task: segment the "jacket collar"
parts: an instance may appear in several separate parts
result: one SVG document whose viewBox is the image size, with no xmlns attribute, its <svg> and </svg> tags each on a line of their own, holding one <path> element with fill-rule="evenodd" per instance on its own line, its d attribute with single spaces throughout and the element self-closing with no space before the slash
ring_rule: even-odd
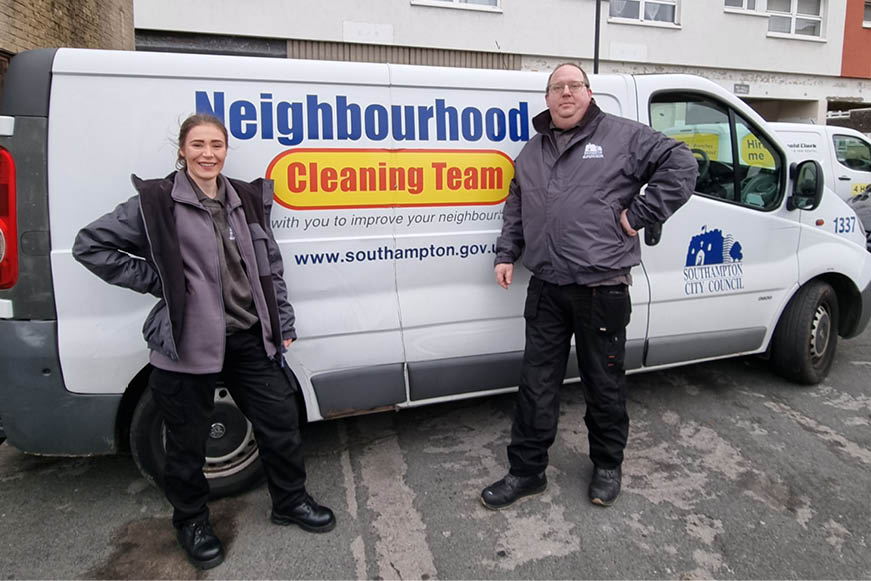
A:
<svg viewBox="0 0 871 581">
<path fill-rule="evenodd" d="M 197 195 L 192 186 L 189 180 L 183 171 L 178 171 L 166 177 L 173 180 L 172 197 L 174 201 L 202 207 Z M 226 203 L 226 207 L 229 211 L 241 205 L 241 200 L 233 187 L 229 181 L 223 174 L 219 174 L 218 179 L 222 181 L 225 189 Z"/>
<path fill-rule="evenodd" d="M 537 132 L 546 135 L 553 137 L 552 118 L 549 110 L 545 110 L 533 118 L 533 126 Z M 593 121 L 604 114 L 593 99 L 592 99 L 584 115 L 575 127 L 581 129 L 587 126 Z"/>
</svg>

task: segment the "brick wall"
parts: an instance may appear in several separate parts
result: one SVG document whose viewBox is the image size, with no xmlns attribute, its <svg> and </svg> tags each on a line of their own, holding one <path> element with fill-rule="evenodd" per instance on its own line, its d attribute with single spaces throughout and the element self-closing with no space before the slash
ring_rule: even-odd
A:
<svg viewBox="0 0 871 581">
<path fill-rule="evenodd" d="M 134 46 L 133 0 L 0 0 L 0 90 L 8 59 L 16 53 L 34 48 L 71 47 L 121 49 L 133 50 Z"/>
</svg>

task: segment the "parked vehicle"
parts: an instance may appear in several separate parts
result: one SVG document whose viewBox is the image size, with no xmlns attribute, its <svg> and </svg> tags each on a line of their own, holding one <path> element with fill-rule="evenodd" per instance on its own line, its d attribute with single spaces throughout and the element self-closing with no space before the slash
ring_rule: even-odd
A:
<svg viewBox="0 0 871 581">
<path fill-rule="evenodd" d="M 21 53 L 10 61 L 0 113 L 0 300 L 0 417 L 10 444 L 26 452 L 63 455 L 113 453 L 133 445 L 139 466 L 161 465 L 164 427 L 144 389 L 150 370 L 140 327 L 155 299 L 105 284 L 73 260 L 70 251 L 77 230 L 134 193 L 128 176 L 159 177 L 177 153 L 171 140 L 183 118 L 196 110 L 224 119 L 231 137 L 227 175 L 252 178 L 264 175 L 276 182 L 271 226 L 282 250 L 290 298 L 296 310 L 299 338 L 287 355 L 310 421 L 378 410 L 392 410 L 514 390 L 522 361 L 524 279 L 530 276 L 521 269 L 507 292 L 495 284 L 492 260 L 515 157 L 532 133 L 531 117 L 544 108 L 545 73 L 537 73 L 199 55 L 54 49 Z M 745 354 L 770 354 L 775 370 L 802 384 L 822 381 L 831 366 L 838 338 L 860 334 L 871 315 L 871 260 L 853 210 L 825 185 L 826 173 L 819 159 L 802 160 L 749 106 L 706 79 L 684 75 L 592 76 L 593 92 L 600 108 L 684 137 L 697 152 L 700 172 L 696 195 L 663 226 L 645 230 L 641 265 L 633 270 L 633 316 L 627 331 L 626 367 L 631 373 Z M 225 389 L 219 388 L 206 469 L 215 495 L 239 491 L 260 477 L 252 431 Z M 691 138 L 719 127 L 726 139 Z M 604 163 L 620 163 L 620 152 L 602 151 Z"/>
<path fill-rule="evenodd" d="M 798 154 L 798 159 L 816 159 L 822 165 L 826 178 L 826 185 L 845 200 L 861 194 L 871 185 L 871 140 L 865 135 L 852 129 L 836 126 L 775 122 L 770 124 L 790 150 Z"/>
</svg>

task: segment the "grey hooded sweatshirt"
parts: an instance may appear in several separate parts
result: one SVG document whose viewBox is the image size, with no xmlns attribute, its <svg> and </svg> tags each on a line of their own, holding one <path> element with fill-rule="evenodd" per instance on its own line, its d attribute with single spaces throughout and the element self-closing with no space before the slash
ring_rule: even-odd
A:
<svg viewBox="0 0 871 581">
<path fill-rule="evenodd" d="M 497 244 L 495 263 L 513 263 L 522 256 L 523 265 L 540 279 L 555 284 L 595 284 L 628 274 L 631 268 L 640 263 L 640 237 L 628 237 L 618 220 L 623 209 L 628 209 L 629 224 L 636 230 L 665 220 L 692 196 L 697 173 L 697 162 L 687 146 L 640 123 L 605 113 L 593 101 L 564 149 L 558 148 L 548 110 L 532 119 L 537 133 L 525 146 L 515 161 L 515 175 L 504 207 L 503 226 Z M 647 188 L 644 196 L 638 194 L 645 183 Z"/>
</svg>

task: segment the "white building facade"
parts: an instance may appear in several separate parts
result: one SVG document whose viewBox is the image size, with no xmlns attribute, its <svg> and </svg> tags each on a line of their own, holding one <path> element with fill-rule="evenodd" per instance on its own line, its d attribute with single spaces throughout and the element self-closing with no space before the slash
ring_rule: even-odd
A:
<svg viewBox="0 0 871 581">
<path fill-rule="evenodd" d="M 134 17 L 138 50 L 175 50 L 246 54 L 294 58 L 314 58 L 548 71 L 559 62 L 574 61 L 592 73 L 594 62 L 597 0 L 183 0 L 134 0 Z M 824 121 L 828 110 L 871 103 L 871 80 L 841 77 L 846 9 L 846 0 L 600 0 L 599 72 L 683 72 L 703 75 L 742 97 L 769 120 Z"/>
</svg>

